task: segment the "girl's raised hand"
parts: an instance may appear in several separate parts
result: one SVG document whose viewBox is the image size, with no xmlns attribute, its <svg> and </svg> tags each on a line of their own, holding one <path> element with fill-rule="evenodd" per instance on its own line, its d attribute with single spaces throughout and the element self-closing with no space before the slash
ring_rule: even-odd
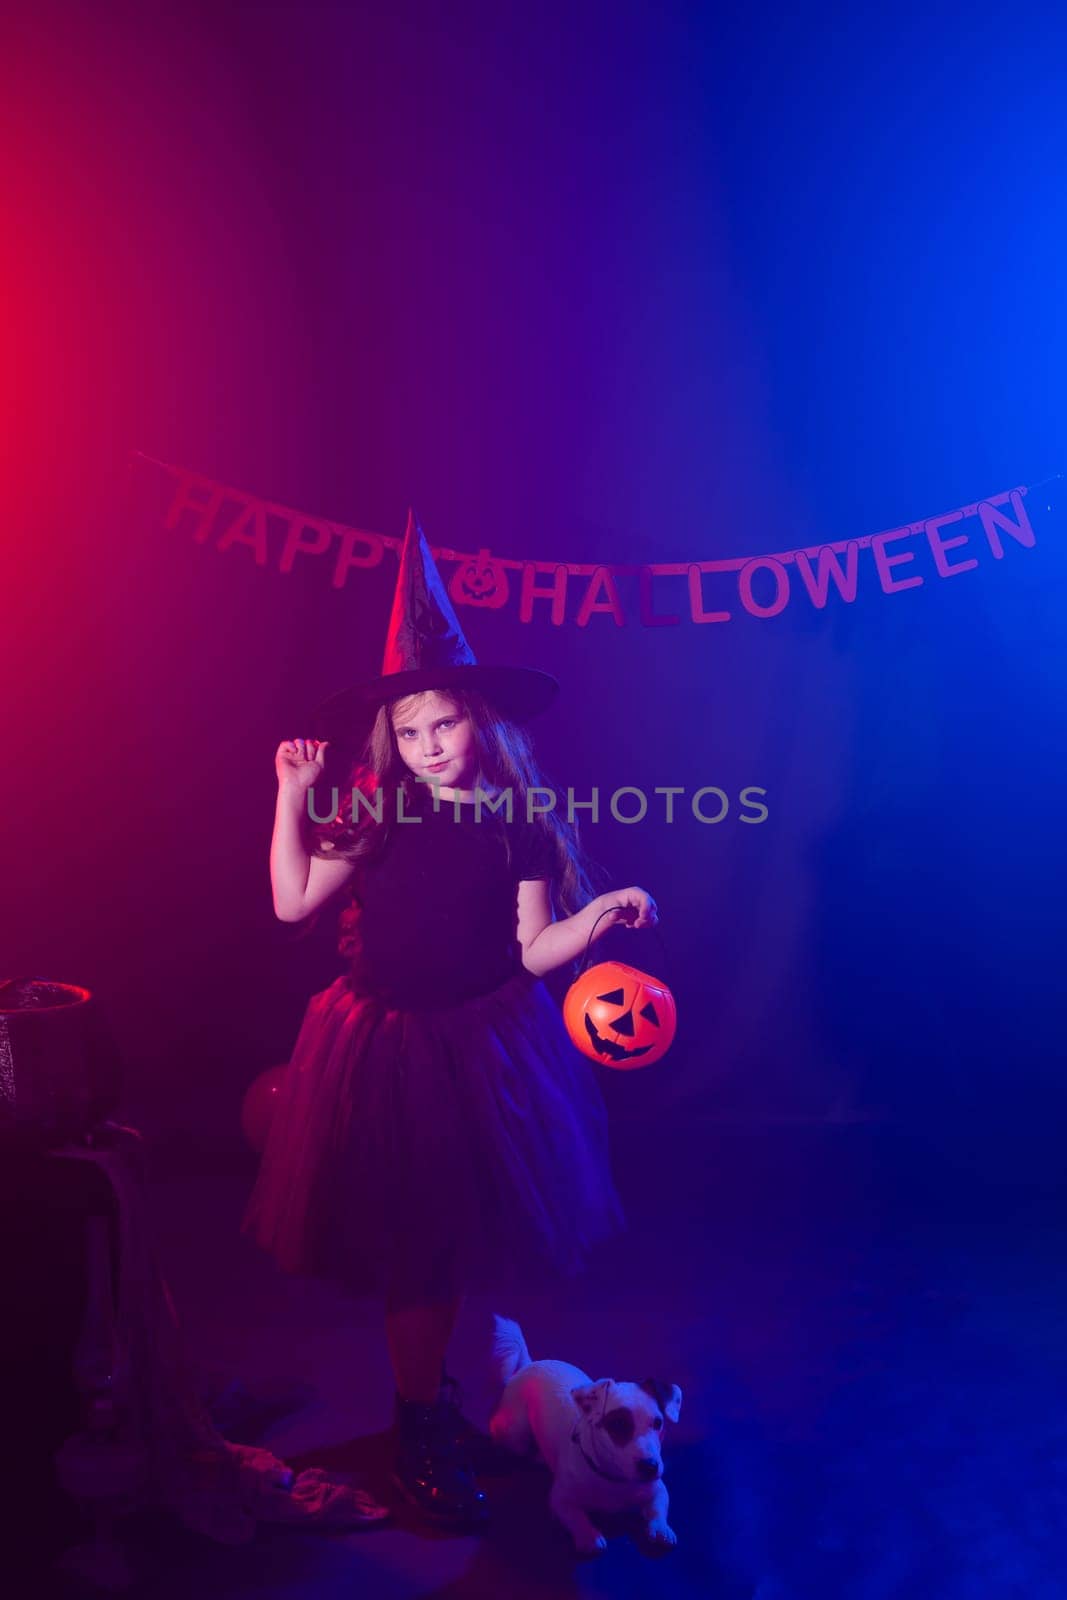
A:
<svg viewBox="0 0 1067 1600">
<path fill-rule="evenodd" d="M 306 792 L 320 777 L 324 768 L 325 752 L 329 742 L 305 738 L 281 742 L 275 755 L 275 766 L 280 788 L 291 789 L 299 793 Z"/>
<path fill-rule="evenodd" d="M 603 909 L 616 908 L 613 916 L 604 918 L 597 932 L 621 924 L 635 930 L 658 925 L 658 910 L 655 902 L 645 889 L 635 886 L 609 892 L 603 896 Z"/>
</svg>

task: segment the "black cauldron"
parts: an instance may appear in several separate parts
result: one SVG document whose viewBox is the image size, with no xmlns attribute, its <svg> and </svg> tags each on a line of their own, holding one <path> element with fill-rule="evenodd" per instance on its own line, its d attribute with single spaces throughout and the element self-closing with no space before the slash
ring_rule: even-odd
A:
<svg viewBox="0 0 1067 1600">
<path fill-rule="evenodd" d="M 83 1136 L 107 1116 L 117 1102 L 121 1078 L 119 1051 L 89 989 L 37 977 L 0 980 L 0 1142 L 50 1146 Z"/>
</svg>

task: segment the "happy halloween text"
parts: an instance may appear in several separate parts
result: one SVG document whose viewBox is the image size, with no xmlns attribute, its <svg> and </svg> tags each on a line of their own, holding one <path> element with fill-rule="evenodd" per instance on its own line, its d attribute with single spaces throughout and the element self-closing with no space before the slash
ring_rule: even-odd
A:
<svg viewBox="0 0 1067 1600">
<path fill-rule="evenodd" d="M 1037 542 L 1023 502 L 1025 485 L 945 513 L 860 538 L 825 541 L 756 555 L 662 563 L 593 563 L 498 556 L 485 546 L 476 551 L 430 546 L 435 560 L 455 563 L 447 589 L 454 605 L 498 609 L 517 597 L 517 619 L 524 624 L 543 617 L 557 627 L 570 619 L 584 629 L 594 616 L 609 615 L 616 628 L 636 619 L 645 628 L 729 622 L 740 611 L 760 620 L 776 618 L 798 594 L 821 612 L 834 596 L 849 605 L 858 599 L 861 579 L 870 567 L 883 593 L 897 595 L 924 584 L 931 575 L 943 581 L 980 567 L 975 551 L 985 546 L 995 562 L 1004 559 L 1003 535 L 1026 549 Z M 187 528 L 197 544 L 212 543 L 220 553 L 241 549 L 259 566 L 289 575 L 311 560 L 323 560 L 335 589 L 342 589 L 353 575 L 380 565 L 387 550 L 399 553 L 401 539 L 337 523 L 137 453 L 140 459 L 176 480 L 163 521 L 166 531 Z M 963 524 L 975 519 L 984 538 L 965 554 L 971 535 Z M 635 581 L 637 593 L 626 603 L 618 580 Z M 680 609 L 660 612 L 656 605 L 669 597 Z"/>
</svg>

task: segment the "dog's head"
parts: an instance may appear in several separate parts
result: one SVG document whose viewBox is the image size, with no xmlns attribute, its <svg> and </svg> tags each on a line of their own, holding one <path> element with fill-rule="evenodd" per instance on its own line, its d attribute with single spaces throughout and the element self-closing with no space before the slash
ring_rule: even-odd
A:
<svg viewBox="0 0 1067 1600">
<path fill-rule="evenodd" d="M 678 1385 L 649 1378 L 640 1383 L 602 1380 L 575 1388 L 571 1394 L 579 1410 L 578 1439 L 595 1468 L 606 1476 L 639 1483 L 654 1482 L 663 1475 L 662 1440 L 666 1422 L 678 1422 L 682 1393 Z"/>
</svg>

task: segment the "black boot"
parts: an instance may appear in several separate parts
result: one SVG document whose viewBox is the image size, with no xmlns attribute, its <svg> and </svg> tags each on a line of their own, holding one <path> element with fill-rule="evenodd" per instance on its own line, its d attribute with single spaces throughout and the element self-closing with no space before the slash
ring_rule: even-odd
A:
<svg viewBox="0 0 1067 1600">
<path fill-rule="evenodd" d="M 441 1382 L 438 1395 L 438 1400 L 443 1409 L 443 1422 L 449 1436 L 457 1446 L 462 1447 L 470 1442 L 473 1428 L 462 1415 L 463 1391 L 458 1381 L 448 1375 L 446 1368 L 442 1363 Z"/>
<path fill-rule="evenodd" d="M 446 1432 L 457 1447 L 464 1462 L 473 1472 L 476 1478 L 481 1471 L 492 1472 L 494 1464 L 491 1445 L 486 1435 L 463 1415 L 463 1391 L 459 1381 L 449 1376 L 443 1365 L 439 1399 L 444 1409 Z"/>
<path fill-rule="evenodd" d="M 440 1526 L 476 1528 L 484 1524 L 488 1511 L 485 1493 L 479 1489 L 465 1453 L 457 1437 L 458 1409 L 441 1395 L 433 1405 L 405 1401 L 396 1394 L 396 1450 L 392 1479 L 408 1500 Z"/>
</svg>

